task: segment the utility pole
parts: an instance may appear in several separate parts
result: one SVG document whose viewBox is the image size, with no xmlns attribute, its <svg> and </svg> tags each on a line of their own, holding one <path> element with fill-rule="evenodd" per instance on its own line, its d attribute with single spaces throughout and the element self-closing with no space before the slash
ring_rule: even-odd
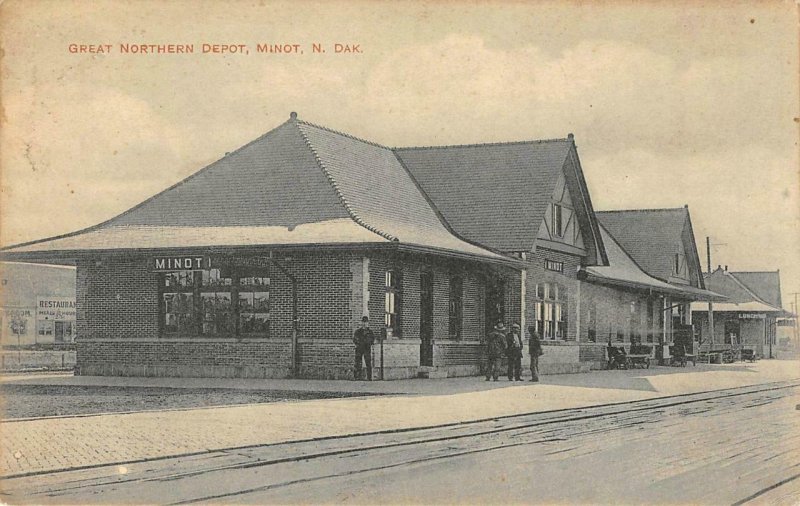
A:
<svg viewBox="0 0 800 506">
<path fill-rule="evenodd" d="M 709 338 L 709 351 L 713 351 L 714 341 L 714 323 L 713 304 L 709 299 L 708 304 L 708 316 Z M 710 236 L 706 236 L 707 260 L 707 273 L 710 275 L 712 271 L 711 262 L 711 247 Z M 722 246 L 728 243 L 715 243 L 714 246 Z"/>
<path fill-rule="evenodd" d="M 794 301 L 793 308 L 792 312 L 794 317 L 793 334 L 795 346 L 800 346 L 800 329 L 798 329 L 798 295 L 800 292 L 793 292 L 788 295 L 794 295 Z"/>
</svg>

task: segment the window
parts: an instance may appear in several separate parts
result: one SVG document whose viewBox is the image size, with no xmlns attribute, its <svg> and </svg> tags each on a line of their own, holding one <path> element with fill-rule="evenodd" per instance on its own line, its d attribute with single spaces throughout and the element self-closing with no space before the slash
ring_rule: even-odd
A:
<svg viewBox="0 0 800 506">
<path fill-rule="evenodd" d="M 686 265 L 685 256 L 681 253 L 677 253 L 674 255 L 673 266 L 673 275 L 682 277 L 686 277 Z"/>
<path fill-rule="evenodd" d="M 39 336 L 49 336 L 53 335 L 54 331 L 54 322 L 50 320 L 37 320 L 37 332 Z M 20 334 L 26 335 L 28 332 L 24 331 Z"/>
<path fill-rule="evenodd" d="M 387 328 L 387 333 L 391 335 L 400 336 L 400 324 L 401 290 L 401 278 L 400 271 L 396 270 L 388 270 L 385 275 L 385 324 Z"/>
<path fill-rule="evenodd" d="M 562 206 L 559 204 L 553 204 L 552 211 L 552 218 L 553 234 L 558 237 L 563 237 Z"/>
<path fill-rule="evenodd" d="M 655 306 L 653 298 L 648 298 L 647 303 L 647 320 L 646 324 L 647 340 L 645 340 L 649 343 L 653 343 L 655 330 L 653 326 L 654 322 L 654 316 Z"/>
<path fill-rule="evenodd" d="M 217 269 L 166 272 L 160 275 L 162 323 L 163 334 L 178 336 L 214 335 L 260 337 L 269 337 L 269 292 L 270 278 L 267 268 Z"/>
<path fill-rule="evenodd" d="M 542 283 L 537 285 L 536 294 L 537 301 L 534 304 L 536 315 L 536 329 L 540 334 L 543 339 L 549 339 L 553 340 L 566 338 L 568 325 L 567 320 L 567 309 L 565 306 L 567 291 L 565 287 L 557 283 Z"/>
<path fill-rule="evenodd" d="M 450 281 L 449 318 L 449 334 L 452 339 L 460 339 L 462 335 L 463 309 L 463 279 L 459 276 L 451 276 Z"/>
<path fill-rule="evenodd" d="M 239 277 L 238 304 L 238 322 L 240 334 L 269 334 L 270 310 L 269 294 L 270 278 L 259 275 L 256 271 L 252 273 L 243 273 L 246 277 Z"/>
</svg>

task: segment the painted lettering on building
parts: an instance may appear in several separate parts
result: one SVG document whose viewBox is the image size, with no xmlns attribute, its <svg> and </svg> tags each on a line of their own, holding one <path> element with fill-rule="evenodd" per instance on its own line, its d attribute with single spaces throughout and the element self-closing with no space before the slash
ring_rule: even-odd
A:
<svg viewBox="0 0 800 506">
<path fill-rule="evenodd" d="M 37 297 L 36 316 L 36 320 L 70 320 L 74 321 L 76 317 L 76 302 L 74 298 L 64 297 Z"/>
<path fill-rule="evenodd" d="M 210 258 L 201 256 L 172 256 L 168 257 L 155 257 L 153 260 L 153 271 L 159 271 L 194 270 L 203 270 L 210 269 Z"/>
</svg>

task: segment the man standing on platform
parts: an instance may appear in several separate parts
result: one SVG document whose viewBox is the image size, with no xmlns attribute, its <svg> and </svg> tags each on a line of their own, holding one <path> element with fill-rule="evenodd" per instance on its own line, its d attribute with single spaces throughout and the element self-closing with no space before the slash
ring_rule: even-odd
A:
<svg viewBox="0 0 800 506">
<path fill-rule="evenodd" d="M 521 381 L 521 361 L 523 350 L 523 342 L 520 325 L 513 323 L 510 331 L 507 337 L 507 346 L 506 353 L 508 361 L 507 374 L 509 381 Z"/>
<path fill-rule="evenodd" d="M 353 340 L 355 347 L 355 358 L 354 379 L 359 380 L 363 379 L 362 370 L 362 358 L 366 365 L 367 376 L 367 380 L 372 381 L 372 370 L 371 347 L 374 342 L 374 335 L 369 326 L 369 320 L 368 316 L 363 316 L 362 319 L 361 327 L 355 330 Z"/>
<path fill-rule="evenodd" d="M 534 326 L 528 327 L 530 338 L 529 345 L 530 363 L 530 367 L 532 375 L 531 382 L 538 382 L 539 378 L 539 365 L 538 367 L 539 358 L 543 353 L 540 337 Z"/>
<path fill-rule="evenodd" d="M 497 382 L 500 370 L 502 356 L 506 348 L 506 343 L 505 326 L 501 320 L 488 335 L 486 340 L 487 352 L 486 382 L 491 378 Z"/>
</svg>

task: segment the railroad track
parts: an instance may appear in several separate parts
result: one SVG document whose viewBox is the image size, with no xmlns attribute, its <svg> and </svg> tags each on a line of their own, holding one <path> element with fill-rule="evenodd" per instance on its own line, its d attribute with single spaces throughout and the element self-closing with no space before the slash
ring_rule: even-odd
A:
<svg viewBox="0 0 800 506">
<path fill-rule="evenodd" d="M 116 502 L 113 494 L 132 486 L 150 491 L 152 502 L 161 502 L 158 498 L 176 482 L 215 482 L 214 476 L 248 470 L 263 474 L 265 468 L 275 471 L 267 482 L 256 480 L 253 487 L 240 483 L 228 490 L 222 482 L 217 493 L 203 494 L 172 502 L 176 504 L 225 500 L 248 494 L 259 493 L 316 482 L 473 454 L 528 445 L 540 446 L 548 458 L 560 459 L 594 450 L 589 438 L 650 423 L 665 416 L 697 416 L 707 412 L 721 413 L 766 405 L 793 394 L 800 385 L 800 380 L 789 381 L 574 409 L 522 414 L 419 428 L 377 432 L 275 444 L 230 448 L 136 463 L 120 463 L 95 468 L 33 476 L 5 477 L 3 487 L 7 494 L 37 499 L 48 497 L 58 502 L 67 502 L 90 491 L 104 502 Z M 331 472 L 319 463 L 336 458 L 336 470 Z M 290 473 L 280 473 L 286 467 L 298 468 Z M 125 466 L 125 474 L 119 472 L 120 466 Z M 550 455 L 548 446 L 556 446 Z M 576 445 L 564 444 L 575 439 Z M 137 495 L 137 500 L 151 502 Z"/>
</svg>

